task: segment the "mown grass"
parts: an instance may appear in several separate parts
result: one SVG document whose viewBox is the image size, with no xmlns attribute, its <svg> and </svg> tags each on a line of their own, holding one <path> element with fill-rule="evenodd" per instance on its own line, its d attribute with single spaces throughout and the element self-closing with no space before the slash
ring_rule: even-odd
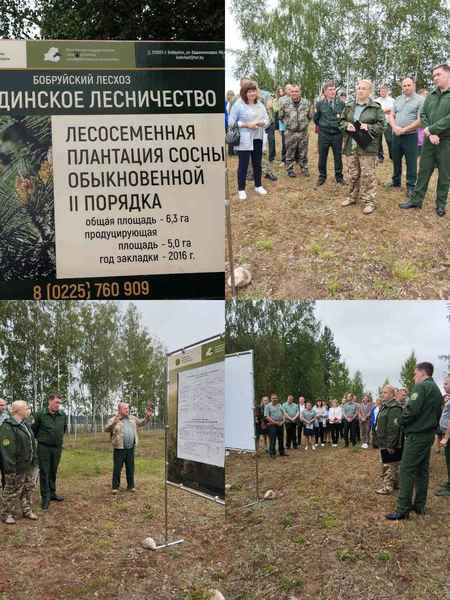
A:
<svg viewBox="0 0 450 600">
<path fill-rule="evenodd" d="M 248 298 L 269 297 L 276 299 L 296 298 L 383 299 L 421 298 L 425 299 L 448 298 L 450 294 L 449 272 L 450 268 L 449 213 L 443 218 L 438 218 L 435 212 L 436 172 L 432 178 L 422 211 L 403 211 L 397 205 L 406 197 L 406 190 L 386 190 L 383 185 L 392 177 L 392 163 L 388 158 L 377 166 L 377 210 L 369 216 L 362 215 L 362 206 L 340 207 L 349 189 L 344 186 L 337 186 L 334 181 L 334 169 L 331 153 L 329 157 L 327 182 L 322 186 L 317 188 L 317 136 L 311 127 L 309 153 L 310 177 L 287 178 L 284 166 L 279 163 L 280 140 L 277 133 L 277 159 L 273 164 L 273 169 L 278 178 L 278 182 L 262 181 L 269 193 L 263 199 L 252 192 L 252 182 L 248 183 L 248 201 L 237 202 L 236 180 L 237 158 L 228 159 L 232 220 L 234 265 L 245 264 L 252 274 L 252 282 L 247 288 L 239 290 L 239 296 Z M 227 278 L 230 272 L 227 262 Z"/>
<path fill-rule="evenodd" d="M 428 514 L 423 517 L 412 515 L 409 521 L 395 523 L 384 520 L 384 515 L 395 507 L 395 497 L 376 495 L 380 468 L 377 450 L 326 448 L 310 453 L 292 449 L 287 458 L 269 459 L 262 451 L 259 466 L 261 495 L 270 488 L 277 493 L 276 499 L 241 509 L 255 497 L 254 456 L 231 453 L 226 462 L 227 484 L 231 486 L 227 494 L 227 532 L 236 549 L 229 566 L 230 576 L 226 582 L 225 596 L 234 600 L 278 599 L 357 600 L 447 600 L 450 587 L 448 546 L 450 539 L 450 503 L 448 499 L 436 497 L 433 493 L 445 476 L 445 466 L 442 454 L 432 454 Z M 260 557 L 266 557 L 263 566 L 255 566 Z"/>
<path fill-rule="evenodd" d="M 141 435 L 136 464 L 136 495 L 122 490 L 116 497 L 111 494 L 112 453 L 109 436 L 102 434 L 67 437 L 59 471 L 59 492 L 66 497 L 63 503 L 51 503 L 49 513 L 40 510 L 36 493 L 35 511 L 40 521 L 32 522 L 20 519 L 15 527 L 0 524 L 1 547 L 0 600 L 65 600 L 118 599 L 185 600 L 190 595 L 221 587 L 220 577 L 224 543 L 223 509 L 215 504 L 169 487 L 169 541 L 185 538 L 184 544 L 156 552 L 142 549 L 142 540 L 150 535 L 160 544 L 164 539 L 164 455 L 163 432 L 147 432 Z"/>
</svg>

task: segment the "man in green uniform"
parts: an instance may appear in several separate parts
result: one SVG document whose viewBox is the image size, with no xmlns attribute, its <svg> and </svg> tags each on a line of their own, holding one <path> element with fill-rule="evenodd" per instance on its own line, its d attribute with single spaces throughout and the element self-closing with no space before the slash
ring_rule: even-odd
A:
<svg viewBox="0 0 450 600">
<path fill-rule="evenodd" d="M 433 372 L 433 365 L 428 362 L 423 362 L 416 365 L 414 378 L 415 382 L 410 399 L 398 421 L 405 434 L 405 441 L 400 468 L 400 488 L 396 511 L 386 515 L 386 519 L 397 520 L 408 518 L 411 510 L 423 515 L 425 509 L 428 487 L 430 453 L 436 429 L 440 419 L 442 403 L 442 396 L 438 387 L 432 378 Z M 415 496 L 413 501 L 413 493 L 415 487 Z"/>
<path fill-rule="evenodd" d="M 416 187 L 410 199 L 400 204 L 400 208 L 405 209 L 421 208 L 428 187 L 429 181 L 436 167 L 438 171 L 438 179 L 436 193 L 436 214 L 441 217 L 445 215 L 450 184 L 450 65 L 443 64 L 433 68 L 433 80 L 436 87 L 426 98 L 421 113 L 421 123 L 424 128 L 425 138 L 422 151 Z"/>
<path fill-rule="evenodd" d="M 339 124 L 338 120 L 344 111 L 345 105 L 342 101 L 336 98 L 336 89 L 334 81 L 327 81 L 323 86 L 322 90 L 323 98 L 316 103 L 316 110 L 314 116 L 314 122 L 319 129 L 318 136 L 318 142 L 319 158 L 318 167 L 319 173 L 318 186 L 325 184 L 327 173 L 327 160 L 330 147 L 332 148 L 334 160 L 335 179 L 338 184 L 343 184 L 342 144 L 343 136 L 339 128 Z"/>
<path fill-rule="evenodd" d="M 40 474 L 40 484 L 42 504 L 42 510 L 48 510 L 49 501 L 64 501 L 63 497 L 56 494 L 56 483 L 57 471 L 61 456 L 63 443 L 63 437 L 67 430 L 67 418 L 64 412 L 60 409 L 61 405 L 61 396 L 58 394 L 51 394 L 48 400 L 48 407 L 38 413 L 32 426 L 33 431 L 38 442 L 38 454 Z"/>
<path fill-rule="evenodd" d="M 36 449 L 36 442 L 32 431 L 26 420 L 30 413 L 27 404 L 22 401 L 12 402 L 11 411 L 11 417 L 7 418 L 0 427 L 0 453 L 4 467 L 5 475 L 5 485 L 2 496 L 1 519 L 7 524 L 16 524 L 15 511 L 17 503 L 20 503 L 23 516 L 28 519 L 36 520 L 37 516 L 32 512 L 32 495 L 35 485 L 37 464 Z"/>
</svg>

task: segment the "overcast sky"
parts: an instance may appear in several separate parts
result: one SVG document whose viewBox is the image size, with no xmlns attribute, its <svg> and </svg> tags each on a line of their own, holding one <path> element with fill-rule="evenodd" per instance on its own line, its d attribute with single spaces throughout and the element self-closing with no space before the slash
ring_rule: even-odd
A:
<svg viewBox="0 0 450 600">
<path fill-rule="evenodd" d="M 450 323 L 446 318 L 449 303 L 442 301 L 319 301 L 316 304 L 316 315 L 323 325 L 328 325 L 333 332 L 335 341 L 352 374 L 357 370 L 361 370 L 366 388 L 374 393 L 387 377 L 393 385 L 400 384 L 399 378 L 401 365 L 414 349 L 418 361 L 431 361 L 435 368 L 435 380 L 442 389 L 443 378 L 446 373 L 446 363 L 438 358 L 439 355 L 450 354 Z"/>
<path fill-rule="evenodd" d="M 143 322 L 152 336 L 159 338 L 169 352 L 176 350 L 209 337 L 224 333 L 224 301 L 159 301 L 153 300 L 151 301 L 134 301 L 143 317 Z M 124 311 L 128 302 L 122 301 Z"/>
</svg>

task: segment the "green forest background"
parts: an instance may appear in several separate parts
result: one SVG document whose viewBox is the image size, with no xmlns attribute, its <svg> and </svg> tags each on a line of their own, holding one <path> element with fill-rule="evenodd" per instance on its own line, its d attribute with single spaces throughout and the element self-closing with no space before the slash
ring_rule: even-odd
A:
<svg viewBox="0 0 450 600">
<path fill-rule="evenodd" d="M 312 99 L 319 93 L 322 83 L 328 79 L 334 79 L 338 85 L 352 93 L 356 80 L 361 77 L 368 78 L 378 84 L 385 82 L 391 85 L 395 94 L 400 91 L 400 80 L 407 76 L 415 76 L 418 88 L 431 86 L 431 70 L 434 65 L 447 62 L 450 56 L 450 3 L 446 0 L 301 0 L 280 0 L 276 2 L 265 0 L 230 0 L 233 17 L 247 48 L 233 52 L 236 62 L 234 77 L 253 76 L 262 89 L 274 91 L 278 86 L 291 82 L 301 83 L 306 98 Z"/>
<path fill-rule="evenodd" d="M 255 395 L 257 399 L 272 392 L 277 393 L 281 401 L 285 401 L 288 394 L 299 395 L 314 401 L 318 399 L 341 401 L 345 393 L 352 392 L 360 399 L 367 390 L 361 371 L 350 372 L 334 339 L 333 331 L 319 321 L 314 311 L 315 303 L 311 301 L 292 301 L 241 300 L 226 302 L 226 353 L 230 354 L 250 350 L 254 350 L 254 369 Z M 399 357 L 398 372 L 401 385 L 411 391 L 412 387 L 416 357 L 412 349 L 410 356 Z M 379 381 L 378 391 L 373 390 L 372 396 L 381 395 L 381 389 L 389 380 Z M 439 357 L 447 362 L 450 373 L 450 355 Z M 448 309 L 448 325 L 450 325 L 450 303 Z M 443 323 L 443 332 L 448 331 L 445 323 Z"/>
</svg>

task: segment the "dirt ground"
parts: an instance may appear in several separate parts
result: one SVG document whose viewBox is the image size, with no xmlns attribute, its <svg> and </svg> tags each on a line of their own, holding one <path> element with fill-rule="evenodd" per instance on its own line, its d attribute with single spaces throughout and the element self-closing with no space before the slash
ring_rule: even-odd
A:
<svg viewBox="0 0 450 600">
<path fill-rule="evenodd" d="M 375 495 L 380 467 L 377 450 L 348 449 L 327 447 L 315 450 L 290 450 L 287 458 L 270 459 L 262 450 L 259 461 L 261 494 L 272 488 L 277 494 L 276 498 L 245 508 L 239 508 L 255 499 L 255 460 L 253 455 L 231 453 L 226 464 L 227 484 L 232 486 L 227 493 L 227 519 L 231 520 L 228 529 L 236 550 L 232 557 L 231 577 L 227 582 L 227 588 L 235 591 L 229 596 L 235 600 L 273 599 L 282 600 L 391 600 L 395 598 L 403 600 L 448 599 L 450 587 L 450 500 L 432 495 L 438 485 L 446 479 L 443 455 L 433 453 L 427 515 L 419 517 L 413 513 L 409 521 L 391 522 L 384 519 L 384 514 L 395 508 L 395 497 Z"/>
<path fill-rule="evenodd" d="M 391 180 L 392 168 L 385 146 L 385 161 L 377 166 L 378 194 L 378 209 L 370 216 L 362 215 L 362 206 L 340 207 L 349 188 L 335 184 L 331 151 L 329 156 L 327 181 L 321 188 L 317 188 L 317 136 L 311 127 L 309 157 L 310 177 L 287 178 L 284 166 L 280 164 L 281 140 L 277 132 L 277 158 L 273 165 L 278 181 L 273 183 L 263 177 L 263 185 L 269 192 L 264 198 L 253 193 L 252 181 L 247 184 L 248 200 L 244 202 L 237 200 L 237 157 L 228 158 L 234 264 L 249 267 L 253 280 L 249 286 L 239 291 L 239 297 L 269 297 L 275 299 L 303 298 L 370 299 L 447 299 L 450 294 L 450 244 L 449 211 L 442 219 L 436 216 L 434 193 L 437 177 L 433 175 L 423 209 L 406 211 L 397 207 L 406 197 L 405 180 L 401 190 L 386 190 L 383 185 Z M 227 279 L 230 270 L 228 256 Z M 227 288 L 228 297 L 232 292 Z"/>
<path fill-rule="evenodd" d="M 148 535 L 162 543 L 164 522 L 163 501 L 164 485 L 163 433 L 150 432 L 142 434 L 136 467 L 137 494 L 121 491 L 116 497 L 111 495 L 112 453 L 109 438 L 104 434 L 80 437 L 76 443 L 72 439 L 66 442 L 59 478 L 59 492 L 66 497 L 63 503 L 51 503 L 49 512 L 45 514 L 40 510 L 36 493 L 36 511 L 40 520 L 36 522 L 20 520 L 16 526 L 0 524 L 1 556 L 0 579 L 0 600 L 70 600 L 93 599 L 161 600 L 174 599 L 204 600 L 208 589 L 222 587 L 224 534 L 224 507 L 179 490 L 169 488 L 169 541 L 185 537 L 183 544 L 155 552 L 142 548 L 141 543 Z"/>
</svg>

